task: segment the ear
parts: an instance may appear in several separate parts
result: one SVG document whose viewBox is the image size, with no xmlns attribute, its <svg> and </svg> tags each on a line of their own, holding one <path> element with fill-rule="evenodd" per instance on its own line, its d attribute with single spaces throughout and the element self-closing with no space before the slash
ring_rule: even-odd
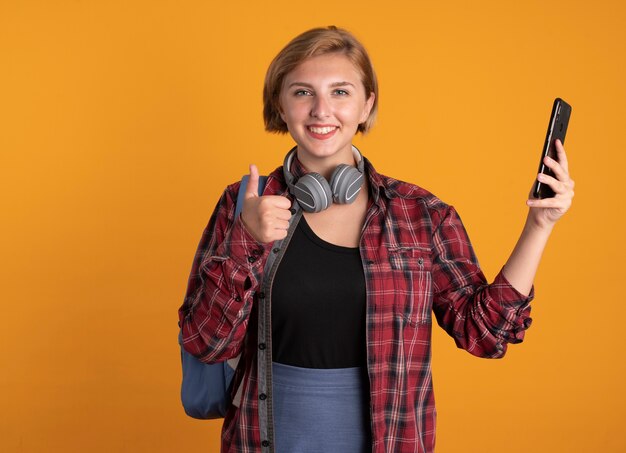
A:
<svg viewBox="0 0 626 453">
<path fill-rule="evenodd" d="M 282 119 L 282 121 L 286 123 L 285 116 L 285 114 L 281 105 L 280 106 L 280 102 L 278 102 L 276 106 L 277 109 L 281 119 Z"/>
<path fill-rule="evenodd" d="M 368 118 L 375 101 L 375 93 L 371 91 L 369 98 L 366 100 L 361 120 L 359 123 L 360 124 L 364 123 Z"/>
</svg>

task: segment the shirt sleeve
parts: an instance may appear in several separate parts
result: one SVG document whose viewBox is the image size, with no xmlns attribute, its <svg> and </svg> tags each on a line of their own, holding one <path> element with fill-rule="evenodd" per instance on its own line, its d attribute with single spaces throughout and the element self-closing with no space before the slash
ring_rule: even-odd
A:
<svg viewBox="0 0 626 453">
<path fill-rule="evenodd" d="M 257 242 L 245 228 L 240 215 L 234 219 L 238 183 L 227 188 L 220 199 L 202 236 L 195 255 L 184 301 L 179 310 L 179 325 L 182 332 L 183 346 L 186 351 L 207 363 L 222 361 L 237 356 L 240 352 L 253 304 L 254 296 L 262 278 L 263 266 L 267 257 L 269 245 Z"/>
<path fill-rule="evenodd" d="M 433 234 L 435 252 L 432 270 L 434 289 L 433 309 L 438 323 L 455 341 L 458 347 L 480 357 L 499 358 L 505 355 L 508 343 L 518 343 L 523 340 L 525 331 L 531 324 L 530 311 L 530 303 L 534 296 L 534 286 L 528 296 L 519 293 L 506 279 L 501 270 L 492 283 L 488 284 L 479 266 L 466 231 L 455 209 L 449 206 L 444 214 L 443 219 Z"/>
</svg>

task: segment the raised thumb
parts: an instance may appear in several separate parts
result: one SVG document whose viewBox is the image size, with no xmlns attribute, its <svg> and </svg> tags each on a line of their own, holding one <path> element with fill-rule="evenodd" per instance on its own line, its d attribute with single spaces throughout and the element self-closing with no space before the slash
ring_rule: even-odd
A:
<svg viewBox="0 0 626 453">
<path fill-rule="evenodd" d="M 249 168 L 250 168 L 249 178 L 248 183 L 246 188 L 245 197 L 246 199 L 258 196 L 259 190 L 259 174 L 256 165 L 251 164 Z"/>
</svg>

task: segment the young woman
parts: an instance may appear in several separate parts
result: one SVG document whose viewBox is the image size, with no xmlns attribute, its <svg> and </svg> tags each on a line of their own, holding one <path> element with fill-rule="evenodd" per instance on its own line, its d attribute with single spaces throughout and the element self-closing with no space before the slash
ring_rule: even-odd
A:
<svg viewBox="0 0 626 453">
<path fill-rule="evenodd" d="M 239 183 L 227 186 L 203 235 L 194 262 L 185 301 L 179 311 L 185 349 L 208 364 L 241 355 L 232 390 L 233 403 L 223 423 L 222 452 L 430 452 L 434 450 L 436 416 L 431 377 L 431 312 L 460 347 L 479 357 L 502 358 L 509 343 L 521 342 L 528 327 L 533 280 L 544 247 L 556 221 L 567 211 L 572 201 L 574 182 L 570 179 L 564 148 L 557 142 L 558 161 L 545 160 L 557 177 L 539 177 L 557 193 L 553 199 L 528 200 L 529 214 L 514 252 L 490 285 L 481 271 L 464 228 L 454 208 L 418 186 L 380 175 L 352 144 L 353 136 L 372 127 L 377 111 L 377 80 L 365 48 L 347 31 L 330 27 L 310 30 L 295 38 L 277 55 L 268 69 L 264 90 L 264 117 L 267 131 L 290 134 L 296 145 L 287 155 L 283 165 L 270 174 L 262 195 L 258 195 L 258 170 L 252 165 L 241 216 L 234 216 Z"/>
</svg>

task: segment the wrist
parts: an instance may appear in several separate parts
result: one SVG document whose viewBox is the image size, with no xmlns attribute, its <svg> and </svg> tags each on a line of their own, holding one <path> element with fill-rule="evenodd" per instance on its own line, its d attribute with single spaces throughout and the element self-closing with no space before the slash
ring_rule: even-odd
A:
<svg viewBox="0 0 626 453">
<path fill-rule="evenodd" d="M 247 225 L 245 220 L 244 219 L 243 213 L 240 213 L 238 221 L 240 222 L 242 231 L 244 235 L 258 243 L 261 244 L 263 243 L 257 236 L 251 228 Z"/>
<path fill-rule="evenodd" d="M 553 222 L 548 222 L 541 218 L 541 216 L 535 215 L 532 209 L 528 214 L 524 228 L 524 232 L 527 234 L 539 235 L 548 237 L 551 233 L 554 227 L 555 223 Z"/>
</svg>

